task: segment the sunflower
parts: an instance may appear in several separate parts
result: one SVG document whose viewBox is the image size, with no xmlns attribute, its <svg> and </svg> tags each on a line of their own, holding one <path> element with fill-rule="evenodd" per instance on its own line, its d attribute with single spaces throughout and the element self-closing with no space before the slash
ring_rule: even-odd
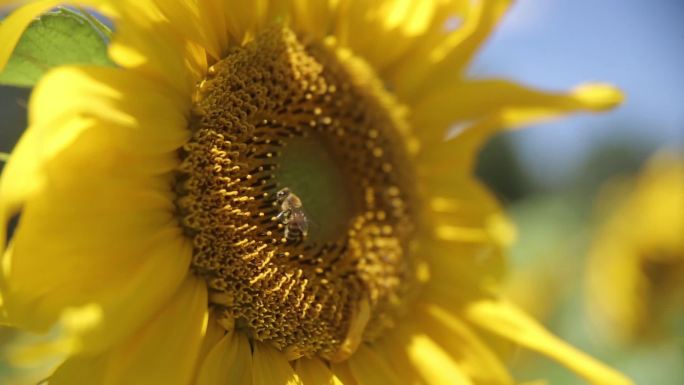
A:
<svg viewBox="0 0 684 385">
<path fill-rule="evenodd" d="M 684 321 L 684 314 L 681 310 L 684 304 L 684 230 L 684 160 L 681 153 L 663 151 L 655 156 L 647 165 L 635 181 L 621 181 L 609 183 L 599 204 L 606 203 L 599 207 L 607 212 L 606 219 L 597 233 L 589 254 L 587 276 L 587 291 L 591 294 L 588 301 L 590 314 L 603 333 L 620 342 L 633 342 L 651 339 L 668 338 L 673 335 L 677 320 Z"/>
<path fill-rule="evenodd" d="M 58 324 L 64 332 L 68 356 L 48 380 L 52 384 L 286 384 L 355 384 L 410 383 L 509 384 L 514 382 L 502 360 L 504 339 L 551 356 L 596 384 L 624 384 L 630 381 L 563 343 L 497 294 L 504 250 L 514 234 L 495 199 L 471 176 L 475 154 L 481 144 L 496 131 L 574 111 L 601 111 L 617 105 L 622 97 L 614 88 L 601 84 L 583 85 L 568 93 L 541 92 L 502 80 L 467 80 L 464 76 L 468 63 L 508 6 L 508 1 L 304 1 L 71 1 L 96 8 L 116 26 L 108 52 L 117 67 L 71 66 L 51 70 L 34 89 L 29 108 L 30 125 L 9 159 L 0 182 L 0 205 L 4 226 L 13 219 L 19 223 L 6 245 L 2 266 L 2 295 L 8 324 L 40 333 Z M 43 1 L 25 5 L 7 18 L 0 30 L 2 42 L 14 42 L 34 16 L 64 1 Z M 10 50 L 3 46 L 0 63 L 6 61 Z M 445 135 L 457 123 L 459 132 Z"/>
</svg>

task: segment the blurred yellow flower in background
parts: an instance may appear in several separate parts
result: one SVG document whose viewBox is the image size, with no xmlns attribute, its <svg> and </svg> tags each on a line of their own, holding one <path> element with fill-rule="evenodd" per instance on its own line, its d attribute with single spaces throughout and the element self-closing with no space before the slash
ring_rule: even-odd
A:
<svg viewBox="0 0 684 385">
<path fill-rule="evenodd" d="M 464 76 L 468 63 L 508 6 L 508 1 L 224 1 L 212 0 L 65 2 L 97 6 L 116 26 L 108 54 L 119 67 L 67 66 L 50 71 L 35 88 L 29 107 L 30 125 L 9 159 L 0 183 L 0 208 L 4 225 L 19 214 L 19 223 L 4 252 L 0 285 L 8 325 L 44 333 L 56 324 L 64 328 L 68 357 L 50 378 L 49 384 L 246 384 L 515 383 L 498 353 L 497 339 L 509 340 L 552 357 L 595 384 L 626 384 L 630 381 L 554 337 L 523 312 L 499 297 L 499 281 L 504 268 L 504 253 L 514 234 L 495 199 L 471 175 L 475 154 L 484 141 L 504 127 L 514 127 L 576 111 L 604 111 L 623 99 L 612 86 L 585 84 L 566 94 L 532 90 L 505 80 L 468 80 Z M 64 1 L 42 1 L 26 4 L 0 25 L 0 65 L 8 60 L 10 46 L 33 17 Z M 277 194 L 287 187 L 300 199 Z M 447 131 L 457 123 L 461 130 L 447 138 Z"/>
<path fill-rule="evenodd" d="M 599 207 L 605 218 L 593 242 L 587 264 L 587 287 L 588 313 L 603 335 L 624 343 L 656 338 L 671 337 L 676 328 L 684 319 L 684 161 L 681 153 L 662 151 L 650 161 L 636 180 L 619 180 L 611 182 L 605 187 L 599 202 Z"/>
</svg>

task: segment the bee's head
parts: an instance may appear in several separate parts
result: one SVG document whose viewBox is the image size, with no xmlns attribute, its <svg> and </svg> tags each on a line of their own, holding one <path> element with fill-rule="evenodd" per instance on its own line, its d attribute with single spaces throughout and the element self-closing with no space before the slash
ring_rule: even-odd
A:
<svg viewBox="0 0 684 385">
<path fill-rule="evenodd" d="M 276 199 L 280 201 L 280 200 L 284 200 L 286 197 L 290 195 L 290 193 L 291 193 L 289 188 L 285 187 L 277 192 L 276 195 Z"/>
</svg>

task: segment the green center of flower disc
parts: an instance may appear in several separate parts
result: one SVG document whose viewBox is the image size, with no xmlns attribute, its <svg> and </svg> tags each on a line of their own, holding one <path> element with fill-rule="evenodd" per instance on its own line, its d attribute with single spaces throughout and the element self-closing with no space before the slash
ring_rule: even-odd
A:
<svg viewBox="0 0 684 385">
<path fill-rule="evenodd" d="M 269 342 L 291 358 L 318 356 L 335 362 L 348 358 L 363 341 L 371 341 L 394 322 L 415 282 L 415 260 L 407 254 L 414 227 L 412 171 L 408 162 L 406 128 L 398 109 L 380 83 L 361 61 L 328 43 L 301 44 L 294 33 L 284 27 L 267 30 L 246 45 L 233 48 L 224 59 L 212 65 L 205 80 L 197 87 L 190 139 L 183 148 L 177 186 L 177 205 L 184 229 L 194 243 L 192 271 L 207 280 L 211 305 L 228 329 L 234 327 L 256 340 Z"/>
<path fill-rule="evenodd" d="M 299 137 L 288 140 L 279 158 L 279 168 L 275 173 L 279 185 L 286 186 L 302 200 L 302 208 L 309 222 L 307 242 L 325 243 L 332 240 L 339 234 L 344 232 L 350 219 L 349 214 L 353 212 L 352 208 L 353 202 L 349 199 L 353 193 L 354 186 L 350 186 L 346 183 L 348 179 L 332 155 L 330 149 L 323 145 L 319 137 Z"/>
</svg>

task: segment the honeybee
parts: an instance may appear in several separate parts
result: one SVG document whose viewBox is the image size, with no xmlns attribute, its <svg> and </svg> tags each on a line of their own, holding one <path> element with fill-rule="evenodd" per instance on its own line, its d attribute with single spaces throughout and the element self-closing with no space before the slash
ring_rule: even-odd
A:
<svg viewBox="0 0 684 385">
<path fill-rule="evenodd" d="M 308 234 L 308 221 L 304 212 L 301 199 L 286 187 L 276 192 L 276 201 L 274 204 L 280 206 L 280 211 L 274 220 L 280 221 L 284 226 L 284 235 L 287 240 L 292 240 L 305 239 Z"/>
</svg>

